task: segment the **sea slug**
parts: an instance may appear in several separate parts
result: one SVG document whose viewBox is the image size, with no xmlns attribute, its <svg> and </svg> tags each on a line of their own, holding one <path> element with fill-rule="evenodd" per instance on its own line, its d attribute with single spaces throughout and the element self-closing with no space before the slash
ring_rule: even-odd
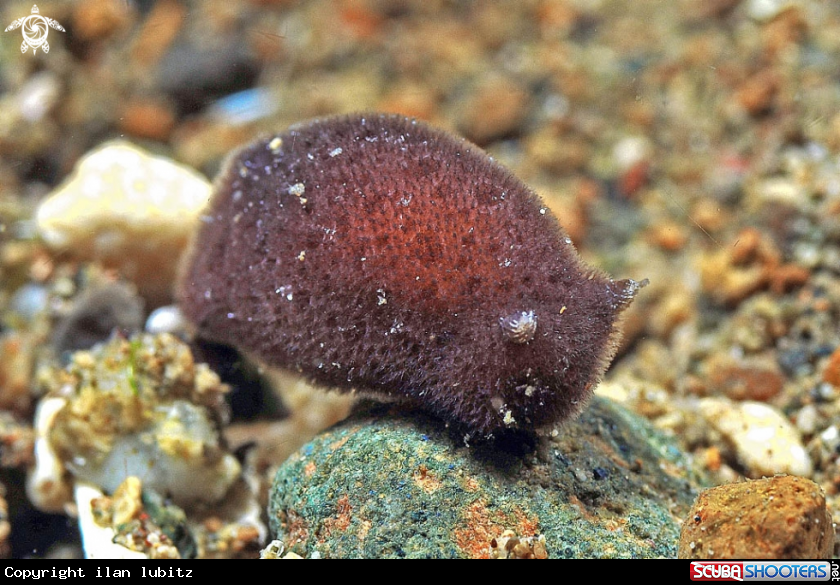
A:
<svg viewBox="0 0 840 585">
<path fill-rule="evenodd" d="M 448 420 L 471 435 L 487 437 L 507 429 L 529 430 L 572 416 L 581 410 L 614 354 L 620 332 L 616 321 L 643 283 L 612 279 L 582 262 L 558 222 L 532 190 L 471 143 L 417 121 L 390 114 L 361 114 L 314 120 L 252 144 L 233 155 L 222 172 L 182 271 L 178 293 L 182 310 L 204 338 L 235 345 L 276 366 L 298 370 L 324 386 L 410 402 Z"/>
</svg>

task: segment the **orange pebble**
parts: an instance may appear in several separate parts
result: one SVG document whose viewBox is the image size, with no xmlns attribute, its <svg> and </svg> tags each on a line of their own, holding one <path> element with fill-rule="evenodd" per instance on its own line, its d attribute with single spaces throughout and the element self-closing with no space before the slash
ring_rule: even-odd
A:
<svg viewBox="0 0 840 585">
<path fill-rule="evenodd" d="M 137 137 L 163 141 L 168 138 L 175 124 L 175 115 L 171 108 L 166 104 L 156 101 L 137 100 L 128 103 L 123 110 L 120 121 L 120 128 L 126 133 Z"/>
<path fill-rule="evenodd" d="M 840 347 L 838 347 L 832 354 L 823 372 L 823 380 L 831 384 L 836 387 L 840 387 Z"/>
<path fill-rule="evenodd" d="M 705 467 L 711 471 L 717 471 L 720 469 L 722 462 L 722 457 L 720 451 L 717 447 L 710 447 L 705 450 L 704 457 Z"/>
</svg>

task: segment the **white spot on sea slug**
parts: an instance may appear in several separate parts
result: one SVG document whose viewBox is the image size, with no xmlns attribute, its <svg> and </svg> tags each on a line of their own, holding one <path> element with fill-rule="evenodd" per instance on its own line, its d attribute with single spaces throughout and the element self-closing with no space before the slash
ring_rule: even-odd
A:
<svg viewBox="0 0 840 585">
<path fill-rule="evenodd" d="M 300 197 L 305 193 L 305 185 L 299 182 L 292 185 L 288 188 L 288 193 L 295 196 Z"/>
</svg>

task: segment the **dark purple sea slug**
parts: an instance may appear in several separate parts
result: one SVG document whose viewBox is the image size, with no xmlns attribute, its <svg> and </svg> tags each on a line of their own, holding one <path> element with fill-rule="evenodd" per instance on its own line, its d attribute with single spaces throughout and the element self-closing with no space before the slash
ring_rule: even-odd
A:
<svg viewBox="0 0 840 585">
<path fill-rule="evenodd" d="M 582 408 L 614 354 L 619 334 L 616 322 L 641 285 L 631 280 L 616 281 L 581 261 L 568 237 L 534 192 L 471 143 L 414 120 L 395 115 L 369 114 L 322 119 L 293 127 L 286 133 L 259 141 L 234 154 L 222 173 L 182 273 L 179 294 L 182 309 L 203 337 L 240 347 L 271 364 L 303 372 L 320 385 L 410 402 L 459 425 L 467 432 L 486 437 L 504 429 L 530 429 L 572 416 Z"/>
</svg>

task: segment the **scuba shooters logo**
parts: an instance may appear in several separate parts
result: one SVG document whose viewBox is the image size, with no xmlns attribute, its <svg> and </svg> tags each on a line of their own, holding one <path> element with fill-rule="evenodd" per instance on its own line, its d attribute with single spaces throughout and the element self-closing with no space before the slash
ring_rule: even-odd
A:
<svg viewBox="0 0 840 585">
<path fill-rule="evenodd" d="M 690 565 L 690 580 L 695 581 L 819 581 L 840 580 L 840 564 L 836 561 L 693 561 Z"/>
<path fill-rule="evenodd" d="M 690 578 L 694 581 L 743 581 L 743 563 L 737 562 L 695 562 L 691 562 L 691 569 Z"/>
<path fill-rule="evenodd" d="M 22 28 L 23 42 L 21 46 L 21 52 L 26 53 L 28 48 L 33 48 L 33 54 L 37 53 L 37 49 L 41 48 L 44 53 L 48 53 L 50 48 L 47 39 L 49 27 L 62 32 L 67 32 L 56 20 L 40 15 L 37 5 L 33 5 L 30 15 L 13 21 L 5 30 L 5 32 Z"/>
</svg>

